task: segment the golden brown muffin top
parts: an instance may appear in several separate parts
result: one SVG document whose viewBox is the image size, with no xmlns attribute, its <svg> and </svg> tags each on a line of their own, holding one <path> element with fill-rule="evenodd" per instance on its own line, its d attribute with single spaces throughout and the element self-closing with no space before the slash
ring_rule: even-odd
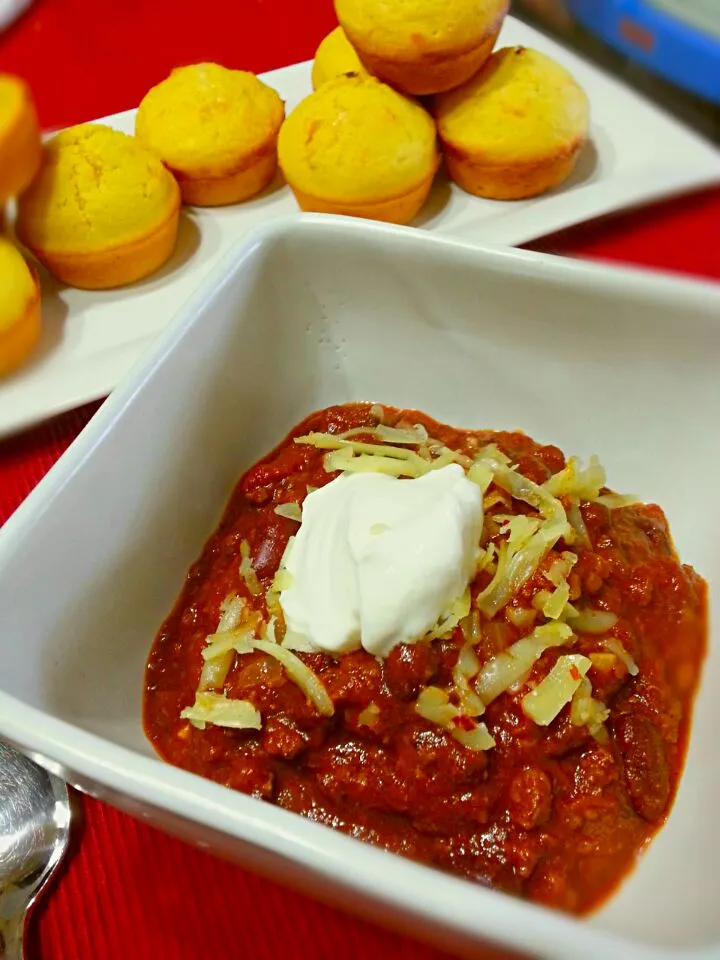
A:
<svg viewBox="0 0 720 960">
<path fill-rule="evenodd" d="M 173 70 L 169 77 L 148 92 L 141 103 L 136 118 L 136 134 L 140 140 L 160 155 L 170 169 L 189 177 L 200 178 L 222 177 L 235 173 L 246 159 L 275 139 L 284 117 L 284 105 L 278 93 L 249 72 L 228 69 L 214 63 L 202 63 Z"/>
<path fill-rule="evenodd" d="M 0 336 L 11 327 L 23 316 L 29 305 L 37 296 L 37 287 L 33 276 L 26 262 L 12 243 L 4 237 L 0 237 L 0 288 L 2 292 L 0 299 Z"/>
<path fill-rule="evenodd" d="M 47 144 L 40 173 L 18 202 L 18 234 L 30 247 L 51 252 L 98 250 L 132 241 L 161 226 L 179 206 L 179 187 L 157 157 L 131 137 L 100 124 L 85 124 L 62 131 Z"/>
<path fill-rule="evenodd" d="M 358 55 L 341 27 L 337 27 L 322 40 L 316 51 L 312 69 L 312 80 L 315 91 L 324 83 L 338 76 L 351 72 L 364 76 L 367 72 Z"/>
<path fill-rule="evenodd" d="M 469 153 L 476 153 L 487 163 L 510 163 L 526 160 L 559 150 L 587 136 L 589 124 L 589 106 L 586 94 L 568 71 L 546 55 L 527 48 L 515 47 L 497 50 L 478 74 L 460 87 L 435 98 L 435 113 L 442 140 Z"/>
<path fill-rule="evenodd" d="M 335 0 L 336 14 L 341 25 L 352 40 L 370 49 L 377 55 L 401 59 L 415 59 L 422 54 L 469 50 L 477 45 L 507 12 L 509 0 Z"/>
<path fill-rule="evenodd" d="M 281 129 L 278 145 L 280 165 L 293 186 L 306 193 L 331 200 L 354 202 L 388 198 L 402 195 L 434 173 L 437 155 L 435 125 L 422 107 L 371 77 L 345 76 L 328 82 L 302 102 L 290 115 Z"/>
</svg>

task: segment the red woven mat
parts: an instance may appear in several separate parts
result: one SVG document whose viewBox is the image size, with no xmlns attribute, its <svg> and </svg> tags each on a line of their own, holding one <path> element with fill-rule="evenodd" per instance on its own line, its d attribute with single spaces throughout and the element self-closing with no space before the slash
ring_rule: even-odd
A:
<svg viewBox="0 0 720 960">
<path fill-rule="evenodd" d="M 206 957 L 300 960 L 353 960 L 376 956 L 413 960 L 441 960 L 442 953 L 351 918 L 203 854 L 97 802 L 82 797 L 73 851 L 51 894 L 42 899 L 30 925 L 29 960 L 193 960 Z M 178 64 L 210 59 L 260 72 L 310 57 L 322 36 L 333 26 L 332 0 L 208 0 L 196 4 L 181 0 L 36 0 L 32 10 L 0 40 L 0 70 L 18 72 L 31 82 L 45 127 L 58 126 L 104 115 L 135 105 L 149 86 Z M 711 191 L 565 233 L 537 246 L 557 252 L 618 260 L 720 278 L 720 191 Z M 0 524 L 13 511 L 93 415 L 96 403 L 0 445 Z"/>
</svg>

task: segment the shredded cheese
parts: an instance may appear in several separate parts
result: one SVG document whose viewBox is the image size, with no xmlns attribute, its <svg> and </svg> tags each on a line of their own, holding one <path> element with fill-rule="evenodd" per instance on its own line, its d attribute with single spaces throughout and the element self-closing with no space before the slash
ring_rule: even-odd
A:
<svg viewBox="0 0 720 960">
<path fill-rule="evenodd" d="M 181 718 L 189 720 L 191 724 L 199 729 L 204 730 L 207 724 L 236 729 L 261 729 L 261 719 L 260 714 L 253 704 L 245 700 L 236 700 L 230 699 L 224 694 L 209 692 L 197 692 L 193 706 L 185 708 L 180 714 Z"/>
<path fill-rule="evenodd" d="M 572 531 L 562 504 L 542 487 L 508 467 L 505 458 L 500 456 L 496 447 L 486 447 L 476 461 L 489 467 L 493 472 L 495 484 L 520 500 L 535 508 L 541 515 L 541 521 L 517 515 L 505 525 L 504 530 L 509 533 L 508 539 L 501 544 L 497 568 L 493 579 L 488 586 L 478 597 L 478 607 L 490 620 L 516 594 L 533 575 L 544 557 L 559 539 L 572 540 Z"/>
<path fill-rule="evenodd" d="M 612 629 L 618 623 L 618 616 L 610 611 L 588 609 L 584 609 L 579 611 L 575 610 L 566 616 L 567 621 L 575 632 L 601 635 Z"/>
<path fill-rule="evenodd" d="M 615 655 L 623 662 L 631 676 L 635 676 L 639 674 L 639 668 L 637 664 L 624 647 L 620 641 L 614 638 L 608 638 L 604 640 L 605 647 L 613 654 Z"/>
<path fill-rule="evenodd" d="M 453 683 L 458 700 L 464 715 L 472 717 L 481 716 L 485 711 L 485 706 L 483 702 L 471 686 L 471 681 L 476 677 L 480 670 L 481 664 L 471 645 L 466 643 L 461 649 L 453 671 Z"/>
<path fill-rule="evenodd" d="M 597 497 L 594 502 L 606 507 L 608 509 L 613 510 L 637 504 L 639 501 L 637 497 L 629 495 L 622 495 L 611 492 Z"/>
<path fill-rule="evenodd" d="M 218 635 L 226 634 L 237 629 L 246 613 L 247 608 L 244 600 L 236 594 L 230 594 L 221 605 L 217 633 L 208 637 L 205 642 L 211 645 L 217 642 L 217 656 L 212 656 L 205 658 L 200 677 L 198 688 L 198 692 L 220 688 L 224 683 L 235 655 L 232 643 L 222 650 L 222 645 L 217 639 Z"/>
<path fill-rule="evenodd" d="M 533 605 L 537 599 L 537 608 L 546 618 L 554 620 L 559 620 L 562 616 L 568 604 L 570 595 L 570 589 L 566 580 L 557 586 L 554 591 L 540 591 L 533 600 Z"/>
<path fill-rule="evenodd" d="M 251 595 L 258 596 L 262 593 L 262 589 L 251 561 L 249 544 L 247 540 L 243 540 L 240 547 L 241 557 L 241 562 L 239 570 L 241 578 L 244 580 Z"/>
<path fill-rule="evenodd" d="M 417 699 L 415 709 L 420 716 L 450 733 L 456 740 L 469 749 L 477 751 L 484 751 L 494 748 L 495 742 L 485 724 L 477 721 L 462 712 L 450 702 L 449 695 L 442 689 L 430 686 L 423 689 Z"/>
<path fill-rule="evenodd" d="M 475 483 L 480 487 L 481 491 L 485 494 L 493 480 L 493 473 L 490 467 L 486 464 L 478 462 L 474 462 L 470 467 L 467 473 L 468 479 Z"/>
<path fill-rule="evenodd" d="M 437 639 L 449 637 L 462 620 L 470 613 L 471 605 L 471 596 L 469 587 L 460 598 L 455 600 L 450 609 L 440 619 L 437 625 L 433 628 L 429 634 L 429 639 Z"/>
<path fill-rule="evenodd" d="M 583 677 L 582 681 L 572 698 L 570 719 L 572 724 L 576 726 L 586 726 L 592 736 L 597 736 L 603 727 L 609 716 L 610 711 L 604 704 L 592 697 L 592 685 L 588 677 Z"/>
<path fill-rule="evenodd" d="M 568 551 L 563 551 L 552 563 L 545 576 L 554 586 L 558 586 L 566 580 L 578 559 L 577 555 Z"/>
<path fill-rule="evenodd" d="M 247 653 L 251 651 L 252 647 L 250 640 L 255 633 L 257 626 L 258 619 L 254 618 L 239 628 L 210 635 L 206 639 L 206 645 L 202 652 L 202 656 L 205 661 L 212 661 L 224 657 L 228 652 L 233 651 L 240 653 Z"/>
<path fill-rule="evenodd" d="M 332 716 L 334 712 L 334 706 L 322 682 L 308 666 L 288 648 L 280 645 L 272 640 L 254 640 L 252 645 L 256 649 L 273 657 L 279 661 L 289 676 L 300 688 L 323 716 Z"/>
<path fill-rule="evenodd" d="M 274 513 L 279 516 L 301 523 L 302 521 L 302 513 L 300 505 L 295 502 L 288 502 L 275 506 Z"/>
<path fill-rule="evenodd" d="M 515 684 L 530 671 L 535 663 L 549 647 L 566 645 L 573 636 L 572 630 L 567 625 L 560 623 L 550 623 L 538 627 L 527 637 L 523 638 L 484 664 L 475 682 L 475 689 L 486 706 Z"/>
<path fill-rule="evenodd" d="M 548 675 L 541 681 L 539 685 L 522 699 L 522 709 L 527 716 L 540 726 L 548 726 L 571 700 L 581 684 L 584 677 L 591 665 L 591 660 L 577 653 L 560 656 Z"/>
<path fill-rule="evenodd" d="M 589 501 L 596 500 L 600 495 L 600 491 L 605 487 L 606 479 L 605 471 L 596 456 L 590 456 L 588 468 L 583 468 L 580 460 L 576 457 L 571 457 L 563 470 L 553 475 L 542 487 L 553 497 L 571 497 L 581 501 Z"/>
</svg>

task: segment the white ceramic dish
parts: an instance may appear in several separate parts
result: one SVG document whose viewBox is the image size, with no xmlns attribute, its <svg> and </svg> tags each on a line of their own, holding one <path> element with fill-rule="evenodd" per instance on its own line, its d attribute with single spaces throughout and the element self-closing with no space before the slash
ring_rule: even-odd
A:
<svg viewBox="0 0 720 960">
<path fill-rule="evenodd" d="M 500 44 L 534 46 L 563 61 L 588 91 L 593 113 L 593 148 L 587 150 L 570 182 L 549 196 L 526 202 L 501 203 L 474 198 L 440 180 L 418 224 L 429 231 L 483 243 L 515 245 L 614 210 L 715 181 L 720 181 L 720 152 L 630 90 L 557 43 L 510 17 L 503 28 Z M 184 219 L 177 253 L 168 267 L 146 281 L 123 290 L 95 293 L 62 288 L 43 275 L 45 333 L 36 359 L 11 378 L 0 382 L 0 436 L 110 392 L 233 243 L 254 227 L 276 217 L 294 213 L 297 207 L 288 189 L 277 187 L 249 203 L 221 209 L 192 210 Z M 310 90 L 310 63 L 292 66 L 266 75 L 265 80 L 278 89 L 291 110 Z M 125 132 L 134 132 L 134 110 L 101 120 Z"/>
<path fill-rule="evenodd" d="M 583 924 L 378 851 L 324 827 L 171 767 L 154 757 L 140 724 L 143 669 L 153 635 L 178 594 L 186 570 L 212 531 L 237 476 L 310 411 L 337 402 L 368 399 L 423 409 L 442 420 L 468 427 L 517 428 L 581 455 L 599 451 L 614 486 L 662 503 L 670 518 L 680 554 L 711 580 L 711 603 L 720 604 L 717 410 L 720 404 L 716 359 L 720 351 L 720 288 L 516 251 L 483 250 L 415 231 L 337 219 L 298 217 L 269 227 L 235 247 L 0 534 L 0 733 L 72 782 L 138 816 L 326 899 L 474 955 L 485 937 L 551 960 L 705 960 L 720 956 L 720 924 L 715 879 L 720 853 L 720 764 L 717 759 L 720 659 L 716 634 L 696 712 L 689 761 L 672 817 L 621 891 L 594 920 Z"/>
</svg>

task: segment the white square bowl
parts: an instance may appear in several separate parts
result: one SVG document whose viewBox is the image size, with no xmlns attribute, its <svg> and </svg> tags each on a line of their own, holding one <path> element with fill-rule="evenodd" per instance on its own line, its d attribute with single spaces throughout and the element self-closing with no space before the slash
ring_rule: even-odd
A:
<svg viewBox="0 0 720 960">
<path fill-rule="evenodd" d="M 599 452 L 614 487 L 660 503 L 669 516 L 680 555 L 710 580 L 712 605 L 720 598 L 720 526 L 718 416 L 720 409 L 720 288 L 511 250 L 486 250 L 396 227 L 306 216 L 276 223 L 233 250 L 180 314 L 152 353 L 129 377 L 0 533 L 0 733 L 80 787 L 183 837 L 317 896 L 475 957 L 487 939 L 551 960 L 720 958 L 720 921 L 714 877 L 720 857 L 720 766 L 716 753 L 720 718 L 720 650 L 713 634 L 681 789 L 669 822 L 618 894 L 592 920 L 580 922 L 384 853 L 322 826 L 164 764 L 154 756 L 141 728 L 143 669 L 154 634 L 179 592 L 186 570 L 215 526 L 237 476 L 314 408 L 360 399 L 422 409 L 441 420 L 467 427 L 518 428 L 579 455 Z"/>
</svg>

